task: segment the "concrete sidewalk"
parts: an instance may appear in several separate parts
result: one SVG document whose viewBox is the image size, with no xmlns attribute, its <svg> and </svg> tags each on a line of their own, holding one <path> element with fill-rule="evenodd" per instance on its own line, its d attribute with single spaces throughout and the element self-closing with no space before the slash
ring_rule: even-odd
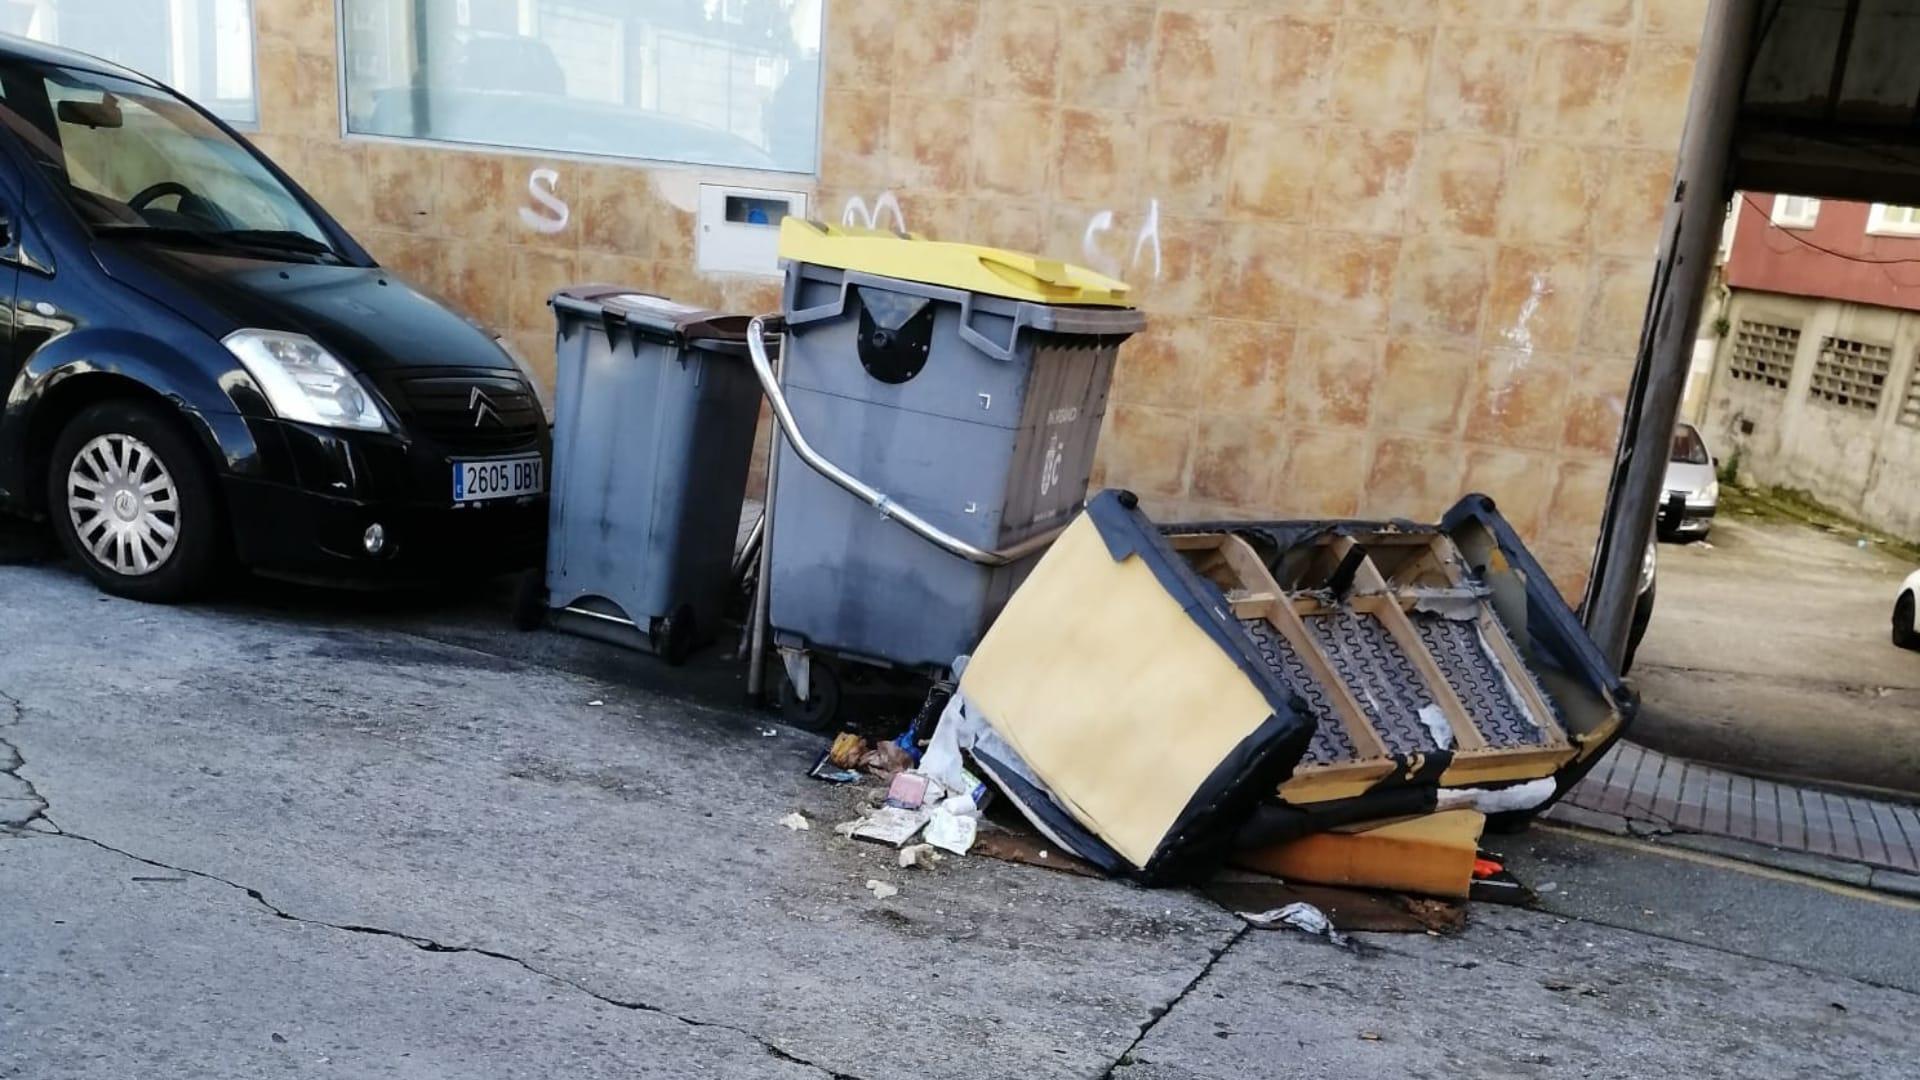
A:
<svg viewBox="0 0 1920 1080">
<path fill-rule="evenodd" d="M 1785 857 L 1763 860 L 1795 870 L 1920 897 L 1920 815 L 1912 805 L 1844 795 L 1738 774 L 1654 751 L 1624 740 L 1608 752 L 1587 777 L 1546 815 L 1551 819 L 1614 831 L 1725 839 Z"/>
</svg>

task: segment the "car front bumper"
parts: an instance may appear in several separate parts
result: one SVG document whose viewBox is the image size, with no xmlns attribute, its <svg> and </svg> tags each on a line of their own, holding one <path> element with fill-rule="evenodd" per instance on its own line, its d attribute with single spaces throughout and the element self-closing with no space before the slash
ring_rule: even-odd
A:
<svg viewBox="0 0 1920 1080">
<path fill-rule="evenodd" d="M 1668 494 L 1661 503 L 1658 512 L 1658 524 L 1661 531 L 1670 535 L 1700 533 L 1709 531 L 1717 511 L 1717 503 L 1699 504 L 1687 502 L 1684 495 L 1676 492 Z"/>
<path fill-rule="evenodd" d="M 552 448 L 548 437 L 509 453 L 459 455 L 420 441 L 383 434 L 340 431 L 275 420 L 248 420 L 262 460 L 252 476 L 228 475 L 223 484 L 238 558 L 247 567 L 268 573 L 352 584 L 409 584 L 503 574 L 538 567 L 544 558 L 548 502 L 546 494 L 462 504 L 452 502 L 453 461 L 539 454 L 550 469 Z M 378 524 L 385 538 L 379 552 L 368 552 L 365 540 L 369 527 Z"/>
</svg>

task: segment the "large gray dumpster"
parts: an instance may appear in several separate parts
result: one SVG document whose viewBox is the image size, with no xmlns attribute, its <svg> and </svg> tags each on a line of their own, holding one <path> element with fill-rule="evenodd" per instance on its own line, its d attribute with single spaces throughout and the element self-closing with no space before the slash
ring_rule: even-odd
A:
<svg viewBox="0 0 1920 1080">
<path fill-rule="evenodd" d="M 973 646 L 1049 541 L 1083 506 L 1117 347 L 1145 324 L 1140 312 L 1119 304 L 1125 285 L 1075 267 L 986 248 L 835 230 L 791 218 L 783 225 L 785 357 L 773 405 L 783 427 L 771 524 L 770 629 L 809 698 L 834 696 L 805 657 L 814 651 L 937 674 Z"/>
<path fill-rule="evenodd" d="M 724 611 L 761 396 L 743 344 L 747 318 L 687 307 L 661 298 L 607 286 L 579 286 L 557 292 L 550 300 L 558 323 L 556 414 L 546 591 L 551 620 L 562 629 L 658 653 L 675 662 L 717 632 Z"/>
</svg>

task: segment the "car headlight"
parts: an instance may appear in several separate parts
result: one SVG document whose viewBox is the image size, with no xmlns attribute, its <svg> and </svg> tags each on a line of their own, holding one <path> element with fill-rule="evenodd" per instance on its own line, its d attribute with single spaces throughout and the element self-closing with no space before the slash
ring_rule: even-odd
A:
<svg viewBox="0 0 1920 1080">
<path fill-rule="evenodd" d="M 368 391 L 348 368 L 310 337 L 296 333 L 245 328 L 225 337 L 222 344 L 238 359 L 267 398 L 276 415 L 284 419 L 330 427 L 367 431 L 389 431 L 386 419 Z"/>
<path fill-rule="evenodd" d="M 1720 485 L 1717 479 L 1710 482 L 1702 492 L 1698 501 L 1700 505 L 1717 505 L 1720 495 Z"/>
<path fill-rule="evenodd" d="M 496 336 L 493 340 L 498 347 L 512 359 L 531 389 L 540 405 L 547 423 L 551 426 L 555 418 L 555 409 L 553 400 L 544 383 L 537 375 L 527 359 L 504 336 Z"/>
</svg>

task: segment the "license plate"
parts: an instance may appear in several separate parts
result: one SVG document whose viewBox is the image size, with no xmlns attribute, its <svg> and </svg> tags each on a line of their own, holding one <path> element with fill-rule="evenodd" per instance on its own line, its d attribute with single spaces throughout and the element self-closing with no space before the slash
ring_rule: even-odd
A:
<svg viewBox="0 0 1920 1080">
<path fill-rule="evenodd" d="M 480 461 L 458 461 L 453 463 L 453 502 L 465 503 L 538 494 L 543 491 L 543 460 L 538 456 Z"/>
</svg>

